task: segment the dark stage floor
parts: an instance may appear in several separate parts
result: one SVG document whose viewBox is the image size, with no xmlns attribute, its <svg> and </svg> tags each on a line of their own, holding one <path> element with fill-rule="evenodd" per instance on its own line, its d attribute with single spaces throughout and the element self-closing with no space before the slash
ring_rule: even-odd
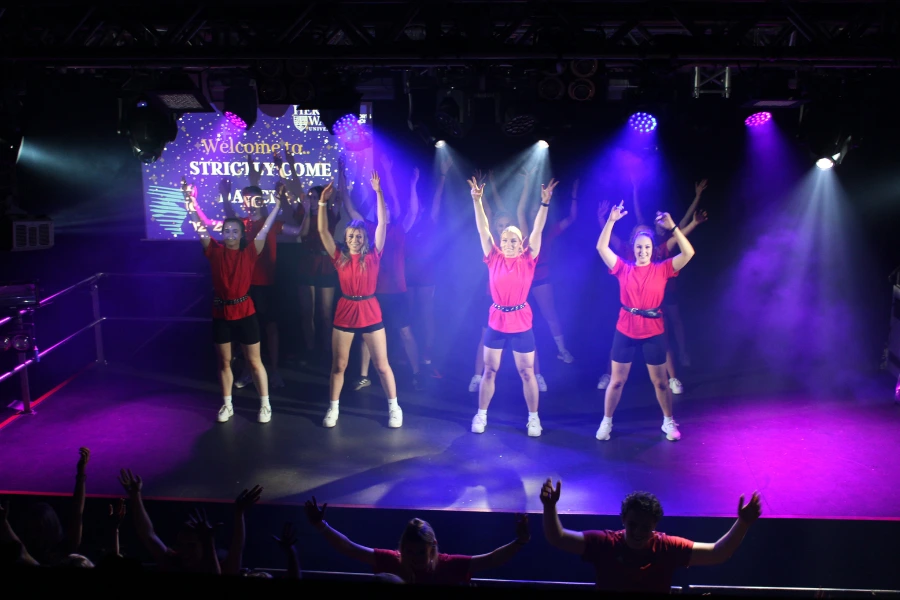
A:
<svg viewBox="0 0 900 600">
<path fill-rule="evenodd" d="M 90 493 L 120 494 L 115 472 L 128 466 L 144 478 L 147 497 L 231 500 L 241 488 L 262 483 L 268 502 L 299 503 L 312 494 L 332 505 L 490 511 L 540 511 L 539 488 L 546 477 L 563 479 L 562 512 L 617 514 L 622 496 L 638 488 L 658 494 L 669 516 L 732 516 L 740 494 L 760 490 L 768 517 L 900 518 L 900 498 L 894 493 L 900 477 L 900 405 L 894 404 L 889 386 L 875 383 L 852 399 L 749 393 L 740 397 L 716 395 L 714 382 L 694 387 L 678 400 L 676 414 L 684 436 L 679 443 L 664 440 L 658 408 L 637 402 L 636 396 L 652 394 L 648 384 L 636 383 L 627 387 L 610 442 L 599 442 L 593 437 L 601 418 L 602 392 L 587 387 L 542 395 L 543 436 L 528 439 L 525 429 L 527 413 L 514 378 L 502 378 L 484 435 L 469 433 L 476 397 L 465 391 L 467 380 L 438 380 L 430 392 L 400 394 L 405 420 L 402 430 L 388 430 L 386 404 L 377 384 L 358 393 L 344 392 L 339 425 L 330 431 L 321 426 L 327 398 L 324 375 L 286 371 L 287 387 L 272 395 L 273 419 L 269 425 L 256 424 L 257 401 L 246 391 L 237 392 L 235 417 L 225 425 L 214 422 L 218 405 L 215 382 L 109 367 L 88 370 L 38 406 L 37 415 L 18 418 L 0 430 L 0 492 L 70 493 L 79 445 L 92 448 Z"/>
</svg>

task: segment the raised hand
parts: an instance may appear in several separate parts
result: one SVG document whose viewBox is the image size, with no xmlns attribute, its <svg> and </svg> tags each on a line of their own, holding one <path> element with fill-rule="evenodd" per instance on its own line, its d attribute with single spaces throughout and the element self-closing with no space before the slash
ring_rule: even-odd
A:
<svg viewBox="0 0 900 600">
<path fill-rule="evenodd" d="M 119 478 L 118 479 L 120 483 L 128 494 L 134 496 L 132 495 L 140 494 L 142 487 L 142 479 L 138 476 L 134 475 L 130 469 L 121 469 Z"/>
<path fill-rule="evenodd" d="M 655 221 L 661 225 L 665 229 L 670 231 L 675 228 L 676 224 L 669 213 L 663 213 L 657 212 L 657 215 Z"/>
<path fill-rule="evenodd" d="M 241 513 L 245 512 L 260 499 L 263 488 L 256 484 L 251 490 L 245 489 L 238 495 L 235 501 L 235 510 Z"/>
<path fill-rule="evenodd" d="M 419 179 L 420 175 L 420 170 L 416 167 L 414 167 L 412 172 L 411 179 L 411 183 L 417 183 Z"/>
<path fill-rule="evenodd" d="M 698 210 L 694 212 L 692 220 L 695 225 L 698 225 L 708 220 L 708 215 L 706 211 Z"/>
<path fill-rule="evenodd" d="M 527 514 L 516 514 L 516 541 L 521 544 L 525 544 L 529 542 L 531 537 Z"/>
<path fill-rule="evenodd" d="M 290 150 L 290 144 L 284 144 L 284 153 L 286 161 L 293 166 L 295 162 L 294 156 Z"/>
<path fill-rule="evenodd" d="M 542 183 L 541 190 L 541 203 L 548 203 L 552 197 L 554 188 L 560 183 L 556 179 L 551 178 L 550 182 L 546 186 Z"/>
<path fill-rule="evenodd" d="M 109 506 L 108 521 L 110 528 L 118 531 L 120 528 L 126 514 L 126 504 L 125 499 L 121 498 L 116 501 L 115 507 L 112 503 Z"/>
<path fill-rule="evenodd" d="M 281 548 L 285 552 L 291 552 L 294 548 L 298 539 L 292 523 L 286 522 L 283 526 L 281 537 L 273 535 L 272 538 Z"/>
<path fill-rule="evenodd" d="M 555 506 L 560 498 L 561 488 L 561 481 L 557 480 L 556 487 L 554 490 L 552 483 L 552 479 L 548 478 L 543 485 L 540 494 L 540 500 L 545 507 Z"/>
<path fill-rule="evenodd" d="M 370 181 L 371 186 L 373 190 L 377 193 L 381 191 L 381 186 L 380 177 L 377 171 L 373 170 L 371 174 Z"/>
<path fill-rule="evenodd" d="M 258 186 L 261 178 L 261 171 L 256 168 L 253 162 L 253 157 L 249 154 L 247 155 L 248 171 L 248 178 L 250 185 L 254 186 Z"/>
<path fill-rule="evenodd" d="M 573 200 L 577 199 L 578 192 L 580 179 L 576 179 L 573 184 L 571 194 L 571 196 Z"/>
<path fill-rule="evenodd" d="M 219 181 L 218 188 L 219 193 L 224 203 L 230 200 L 232 185 L 230 180 L 226 178 Z"/>
<path fill-rule="evenodd" d="M 89 461 L 90 455 L 90 451 L 87 447 L 83 447 L 79 449 L 80 456 L 77 464 L 76 471 L 78 476 L 84 476 L 86 473 L 86 466 Z"/>
<path fill-rule="evenodd" d="M 605 223 L 610 210 L 611 203 L 607 200 L 604 200 L 599 203 L 598 208 L 597 216 L 599 221 L 601 225 Z"/>
<path fill-rule="evenodd" d="M 522 167 L 519 174 L 523 176 L 527 179 L 531 177 L 537 171 L 537 165 L 530 167 Z"/>
<path fill-rule="evenodd" d="M 707 187 L 708 179 L 704 179 L 699 182 L 695 182 L 695 196 L 700 197 L 702 193 Z"/>
<path fill-rule="evenodd" d="M 332 195 L 333 191 L 334 182 L 333 180 L 327 184 L 323 189 L 320 195 L 319 202 L 327 202 Z"/>
<path fill-rule="evenodd" d="M 201 541 L 209 541 L 213 539 L 217 529 L 222 523 L 211 524 L 204 509 L 200 508 L 196 508 L 189 516 L 187 521 L 186 526 L 196 532 Z"/>
<path fill-rule="evenodd" d="M 611 210 L 608 217 L 609 221 L 615 222 L 619 220 L 629 213 L 624 209 L 624 201 L 621 201 L 618 205 L 614 205 Z"/>
<path fill-rule="evenodd" d="M 273 161 L 277 170 L 280 172 L 281 168 L 283 164 L 283 160 L 277 151 L 276 151 L 274 152 L 273 153 Z"/>
<path fill-rule="evenodd" d="M 474 172 L 473 177 L 478 183 L 479 184 L 483 183 L 485 181 L 485 177 L 483 173 L 480 169 L 476 169 Z"/>
<path fill-rule="evenodd" d="M 305 509 L 307 518 L 311 525 L 316 526 L 323 523 L 326 509 L 327 507 L 327 503 L 323 504 L 321 508 L 318 505 L 315 496 L 305 502 Z"/>
<path fill-rule="evenodd" d="M 744 506 L 744 496 L 741 495 L 738 506 L 738 518 L 743 522 L 747 524 L 751 524 L 761 516 L 761 503 L 759 493 L 755 491 L 752 495 L 750 501 Z"/>
<path fill-rule="evenodd" d="M 187 183 L 186 179 L 182 176 L 181 183 L 181 187 L 184 199 L 185 199 L 185 209 L 189 212 L 196 212 L 197 205 L 196 204 L 197 188 L 192 184 Z"/>
<path fill-rule="evenodd" d="M 466 182 L 470 185 L 473 201 L 478 202 L 482 200 L 485 184 L 479 184 L 477 179 L 474 177 Z"/>
<path fill-rule="evenodd" d="M 386 154 L 381 154 L 380 161 L 382 166 L 386 172 L 392 172 L 393 162 Z"/>
</svg>

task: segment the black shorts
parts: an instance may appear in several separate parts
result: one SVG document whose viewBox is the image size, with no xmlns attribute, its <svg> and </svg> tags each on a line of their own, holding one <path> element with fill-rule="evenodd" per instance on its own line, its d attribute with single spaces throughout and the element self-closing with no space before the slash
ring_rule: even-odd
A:
<svg viewBox="0 0 900 600">
<path fill-rule="evenodd" d="M 503 333 L 488 327 L 484 332 L 483 343 L 485 347 L 493 349 L 504 349 L 508 339 L 513 352 L 520 353 L 527 353 L 534 352 L 536 347 L 533 328 L 523 332 L 513 333 Z"/>
<path fill-rule="evenodd" d="M 333 324 L 333 328 L 339 331 L 349 333 L 360 334 L 371 333 L 379 330 L 384 329 L 384 322 L 378 322 L 378 323 L 363 327 L 355 328 L 351 328 L 334 325 Z"/>
<path fill-rule="evenodd" d="M 616 330 L 614 336 L 610 358 L 613 362 L 632 364 L 636 347 L 641 347 L 646 364 L 656 366 L 665 364 L 667 347 L 665 334 L 643 339 L 634 339 Z"/>
<path fill-rule="evenodd" d="M 320 288 L 335 288 L 339 286 L 338 276 L 336 272 L 323 275 L 308 275 L 302 274 L 297 278 L 299 285 Z"/>
<path fill-rule="evenodd" d="M 235 342 L 248 346 L 259 343 L 261 339 L 259 321 L 255 313 L 247 317 L 235 320 L 213 319 L 213 339 L 215 344 L 220 345 Z"/>
<path fill-rule="evenodd" d="M 261 324 L 276 321 L 275 315 L 277 314 L 275 295 L 275 287 L 272 285 L 250 285 L 249 295 L 253 301 L 258 319 Z"/>
<path fill-rule="evenodd" d="M 401 293 L 376 294 L 376 298 L 380 305 L 385 325 L 393 329 L 399 330 L 404 328 L 410 326 L 410 308 L 407 293 L 403 292 Z"/>
</svg>

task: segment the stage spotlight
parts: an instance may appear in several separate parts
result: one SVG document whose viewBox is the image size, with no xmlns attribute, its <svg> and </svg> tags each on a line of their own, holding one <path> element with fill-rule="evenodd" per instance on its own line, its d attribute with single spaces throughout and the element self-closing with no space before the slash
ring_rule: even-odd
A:
<svg viewBox="0 0 900 600">
<path fill-rule="evenodd" d="M 437 149 L 443 148 L 447 145 L 445 140 L 437 140 L 434 145 Z"/>
<path fill-rule="evenodd" d="M 167 143 L 175 140 L 178 132 L 175 115 L 155 109 L 143 99 L 139 99 L 131 103 L 120 99 L 118 134 L 128 137 L 134 153 L 143 163 L 150 164 L 159 159 Z"/>
<path fill-rule="evenodd" d="M 649 133 L 655 130 L 657 126 L 657 121 L 655 117 L 645 112 L 639 112 L 633 114 L 629 119 L 628 124 L 633 130 L 639 133 Z"/>
<path fill-rule="evenodd" d="M 452 97 L 445 97 L 440 102 L 436 111 L 435 118 L 439 129 L 445 133 L 452 137 L 461 137 L 463 133 L 461 119 L 461 110 L 459 105 Z"/>
<path fill-rule="evenodd" d="M 0 129 L 0 156 L 12 159 L 14 156 L 17 163 L 21 154 L 23 139 L 22 131 L 12 128 L 4 128 Z"/>
<path fill-rule="evenodd" d="M 751 115 L 745 119 L 745 124 L 749 127 L 755 127 L 763 125 L 771 120 L 772 116 L 771 112 L 758 112 Z"/>
<path fill-rule="evenodd" d="M 355 114 L 347 114 L 336 121 L 333 128 L 334 135 L 336 135 L 341 143 L 348 149 L 352 151 L 360 151 L 371 147 L 372 143 L 372 139 L 367 129 L 359 123 L 359 116 Z"/>
<path fill-rule="evenodd" d="M 543 140 L 539 140 L 537 143 L 538 147 L 542 149 L 545 149 L 549 148 L 549 144 L 547 141 Z"/>
<path fill-rule="evenodd" d="M 223 112 L 227 119 L 238 128 L 248 130 L 253 127 L 257 119 L 258 109 L 258 98 L 255 84 L 234 85 L 225 90 L 223 98 Z"/>
<path fill-rule="evenodd" d="M 826 157 L 816 160 L 816 166 L 821 170 L 826 170 L 831 169 L 835 165 L 835 161 L 832 158 Z"/>
</svg>

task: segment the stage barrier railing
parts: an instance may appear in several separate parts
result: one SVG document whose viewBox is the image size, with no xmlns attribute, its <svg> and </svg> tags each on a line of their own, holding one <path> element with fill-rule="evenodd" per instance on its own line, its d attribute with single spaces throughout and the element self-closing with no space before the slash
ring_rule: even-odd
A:
<svg viewBox="0 0 900 600">
<path fill-rule="evenodd" d="M 20 379 L 21 408 L 18 414 L 34 414 L 31 397 L 28 367 L 81 334 L 93 329 L 97 364 L 107 364 L 104 346 L 102 324 L 105 321 L 182 322 L 209 322 L 209 318 L 175 316 L 171 317 L 105 317 L 101 315 L 99 282 L 104 278 L 118 277 L 123 278 L 181 278 L 202 279 L 204 275 L 196 273 L 172 272 L 154 272 L 152 273 L 98 273 L 40 300 L 36 307 L 20 310 L 17 314 L 0 319 L 0 328 L 12 322 L 20 327 L 23 323 L 23 317 L 64 297 L 73 292 L 89 285 L 92 308 L 92 321 L 51 346 L 41 351 L 36 348 L 29 352 L 18 352 L 18 366 L 0 376 L 0 383 L 18 374 Z"/>
</svg>

